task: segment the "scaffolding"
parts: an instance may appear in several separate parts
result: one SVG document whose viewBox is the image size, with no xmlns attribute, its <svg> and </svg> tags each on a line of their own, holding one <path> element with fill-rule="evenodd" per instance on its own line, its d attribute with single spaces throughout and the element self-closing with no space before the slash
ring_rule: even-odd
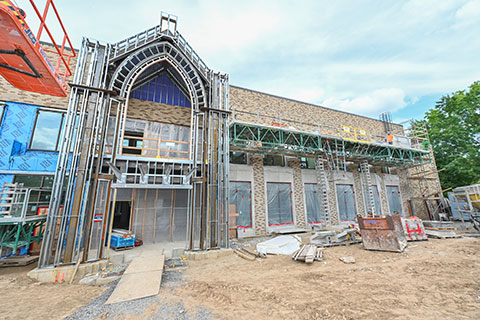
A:
<svg viewBox="0 0 480 320">
<path fill-rule="evenodd" d="M 378 140 L 355 140 L 342 138 L 342 130 L 337 126 L 330 126 L 276 117 L 272 119 L 279 121 L 267 126 L 266 121 L 260 121 L 260 117 L 271 120 L 272 116 L 257 114 L 257 122 L 238 121 L 238 117 L 243 115 L 252 116 L 250 112 L 235 109 L 230 127 L 231 149 L 237 151 L 277 154 L 291 156 L 314 157 L 318 152 L 326 157 L 330 170 L 346 170 L 346 161 L 353 161 L 358 162 L 364 160 L 373 165 L 401 167 L 406 168 L 426 164 L 430 164 L 432 160 L 431 153 L 427 150 L 390 145 Z M 331 135 L 323 133 L 331 131 Z"/>
<path fill-rule="evenodd" d="M 453 193 L 456 205 L 461 219 L 464 223 L 466 215 L 471 217 L 476 216 L 480 217 L 480 184 L 473 185 L 465 186 L 453 189 Z M 461 207 L 460 201 L 464 202 L 466 205 Z"/>
<path fill-rule="evenodd" d="M 74 263 L 78 261 L 93 261 L 105 257 L 106 251 L 102 239 L 111 233 L 113 212 L 118 188 L 125 187 L 145 189 L 188 189 L 187 249 L 194 250 L 228 247 L 228 175 L 229 153 L 229 88 L 228 75 L 216 73 L 209 69 L 176 29 L 178 20 L 176 16 L 162 13 L 160 24 L 115 44 L 102 43 L 84 38 L 79 54 L 64 129 L 47 221 L 44 241 L 39 261 L 39 268 Z M 144 71 L 159 62 L 166 62 L 175 69 L 188 88 L 192 107 L 192 116 L 188 159 L 169 159 L 145 157 L 129 157 L 121 154 L 121 147 L 124 140 L 129 96 L 134 83 L 141 78 Z M 109 121 L 110 115 L 115 115 L 113 121 Z M 113 139 L 108 139 L 109 133 L 113 133 Z M 113 208 L 109 207 L 113 196 Z"/>
<path fill-rule="evenodd" d="M 446 213 L 445 211 L 446 205 L 433 153 L 433 149 L 430 142 L 427 128 L 425 123 L 417 121 L 410 121 L 409 127 L 405 131 L 410 140 L 412 148 L 423 150 L 429 154 L 430 162 L 419 163 L 408 170 L 407 180 L 410 193 L 412 196 L 409 205 L 409 210 L 412 215 L 417 215 L 421 212 L 425 212 L 425 216 L 431 220 L 439 220 L 446 219 Z"/>
</svg>

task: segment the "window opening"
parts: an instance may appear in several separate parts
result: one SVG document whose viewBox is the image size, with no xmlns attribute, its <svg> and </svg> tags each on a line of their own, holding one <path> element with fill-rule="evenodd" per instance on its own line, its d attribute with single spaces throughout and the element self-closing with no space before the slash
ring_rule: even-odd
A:
<svg viewBox="0 0 480 320">
<path fill-rule="evenodd" d="M 268 211 L 268 222 L 269 226 L 273 226 L 290 225 L 294 224 L 293 215 L 293 209 L 291 183 L 267 182 L 267 187 Z"/>
<path fill-rule="evenodd" d="M 340 221 L 350 221 L 355 220 L 357 212 L 356 211 L 356 207 L 355 196 L 354 192 L 353 185 L 347 184 L 337 184 L 336 187 L 337 199 Z"/>
</svg>

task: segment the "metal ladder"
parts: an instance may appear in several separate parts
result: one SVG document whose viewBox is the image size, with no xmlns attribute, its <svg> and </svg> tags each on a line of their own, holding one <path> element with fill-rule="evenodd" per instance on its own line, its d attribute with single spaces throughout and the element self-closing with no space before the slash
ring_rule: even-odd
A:
<svg viewBox="0 0 480 320">
<path fill-rule="evenodd" d="M 366 191 L 367 199 L 366 207 L 367 209 L 367 216 L 374 216 L 376 213 L 375 202 L 373 193 L 372 182 L 369 166 L 368 161 L 363 159 L 360 163 L 361 177 L 362 185 L 362 189 Z"/>
<path fill-rule="evenodd" d="M 344 140 L 342 138 L 341 142 L 336 139 L 335 140 L 334 144 L 335 148 L 335 169 L 337 170 L 341 170 L 346 171 L 346 157 Z"/>
<path fill-rule="evenodd" d="M 318 155 L 315 162 L 315 169 L 317 181 L 317 187 L 319 194 L 321 205 L 324 210 L 324 217 L 326 224 L 330 224 L 330 214 L 328 194 L 328 175 L 325 171 L 323 159 L 322 157 Z"/>
</svg>

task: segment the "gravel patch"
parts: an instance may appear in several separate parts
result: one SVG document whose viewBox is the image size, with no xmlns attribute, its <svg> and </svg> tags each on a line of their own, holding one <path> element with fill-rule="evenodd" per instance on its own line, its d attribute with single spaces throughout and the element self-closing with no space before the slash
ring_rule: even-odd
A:
<svg viewBox="0 0 480 320">
<path fill-rule="evenodd" d="M 142 315 L 149 306 L 157 304 L 154 316 L 147 319 L 162 319 L 185 320 L 208 320 L 212 318 L 212 314 L 204 308 L 199 308 L 193 315 L 188 313 L 182 301 L 174 304 L 163 301 L 156 296 L 108 305 L 104 305 L 120 280 L 120 278 L 105 285 L 109 288 L 100 296 L 92 300 L 86 305 L 65 319 L 70 320 L 94 320 L 103 317 L 100 319 L 113 319 L 117 317 L 123 317 L 126 315 Z M 186 282 L 183 278 L 183 272 L 186 266 L 182 259 L 175 258 L 165 261 L 166 268 L 163 273 L 160 291 L 165 290 L 171 291 L 179 287 L 184 286 Z M 123 273 L 123 270 L 119 272 Z"/>
</svg>

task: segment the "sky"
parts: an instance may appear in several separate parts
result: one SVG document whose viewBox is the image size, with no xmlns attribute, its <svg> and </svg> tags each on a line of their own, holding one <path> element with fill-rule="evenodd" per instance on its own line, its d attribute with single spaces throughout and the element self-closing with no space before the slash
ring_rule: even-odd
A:
<svg viewBox="0 0 480 320">
<path fill-rule="evenodd" d="M 142 0 L 133 1 L 119 0 L 84 1 L 56 0 L 55 3 L 74 46 L 79 48 L 83 36 L 111 43 L 116 42 L 159 24 L 161 10 L 178 16 L 178 30 L 211 69 L 230 74 L 230 84 L 375 118 L 383 112 L 391 112 L 394 122 L 399 123 L 411 119 L 420 119 L 442 96 L 466 88 L 475 81 L 480 80 L 480 0 L 421 0 L 416 1 L 382 0 L 375 1 L 265 0 L 222 1 Z M 15 0 L 27 13 L 27 22 L 33 30 L 38 25 L 28 0 Z M 56 35 L 59 29 L 53 24 L 49 24 Z M 35 1 L 41 8 L 45 0 Z"/>
</svg>

